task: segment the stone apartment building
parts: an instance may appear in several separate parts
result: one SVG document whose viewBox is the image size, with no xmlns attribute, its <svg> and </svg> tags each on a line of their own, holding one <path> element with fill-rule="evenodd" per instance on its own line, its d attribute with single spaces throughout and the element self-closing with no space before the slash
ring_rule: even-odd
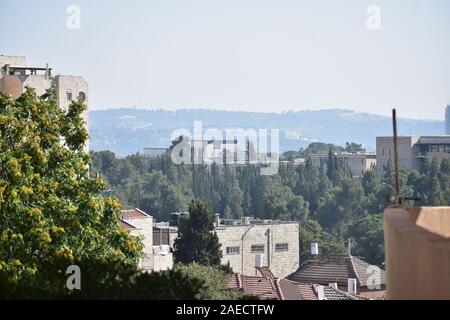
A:
<svg viewBox="0 0 450 320">
<path fill-rule="evenodd" d="M 122 217 L 119 223 L 122 227 L 129 231 L 132 235 L 140 237 L 144 246 L 143 250 L 145 257 L 140 262 L 140 266 L 142 270 L 151 271 L 157 271 L 171 269 L 173 265 L 173 255 L 170 250 L 170 246 L 160 243 L 154 243 L 153 224 L 153 217 L 150 215 L 139 209 L 135 208 L 136 209 L 122 210 Z"/>
<path fill-rule="evenodd" d="M 267 220 L 252 220 L 246 216 L 240 220 L 230 220 L 220 219 L 216 214 L 216 226 L 215 230 L 221 243 L 222 253 L 222 264 L 229 263 L 234 272 L 249 276 L 254 276 L 256 271 L 256 267 L 269 267 L 275 277 L 283 278 L 297 270 L 299 266 L 299 223 L 295 222 L 287 222 Z"/>
<path fill-rule="evenodd" d="M 58 106 L 65 109 L 73 100 L 79 99 L 88 105 L 89 99 L 89 88 L 87 83 L 82 76 L 66 75 L 52 75 L 53 70 L 46 65 L 45 67 L 33 67 L 27 66 L 26 57 L 22 56 L 8 56 L 0 55 L 0 92 L 4 92 L 9 94 L 14 98 L 19 97 L 25 90 L 27 86 L 34 88 L 37 94 L 41 95 L 53 85 L 56 87 Z M 87 111 L 82 115 L 87 125 L 88 117 L 88 113 Z M 88 150 L 88 144 L 85 149 Z"/>
<path fill-rule="evenodd" d="M 398 137 L 397 143 L 398 149 L 399 168 L 408 171 L 421 169 L 420 168 L 422 161 L 426 158 L 431 161 L 434 158 L 441 160 L 445 158 L 450 160 L 450 136 L 406 136 L 402 137 Z M 393 137 L 376 137 L 376 147 L 377 169 L 379 174 L 383 175 L 389 161 L 394 162 Z"/>
<path fill-rule="evenodd" d="M 376 166 L 376 154 L 365 153 L 355 154 L 345 153 L 343 154 L 336 154 L 337 159 L 346 163 L 351 172 L 354 177 L 359 177 L 363 176 L 365 172 Z M 328 154 L 311 154 L 310 158 L 314 166 L 317 167 L 323 166 L 324 170 L 326 170 L 327 162 L 328 158 Z"/>
</svg>

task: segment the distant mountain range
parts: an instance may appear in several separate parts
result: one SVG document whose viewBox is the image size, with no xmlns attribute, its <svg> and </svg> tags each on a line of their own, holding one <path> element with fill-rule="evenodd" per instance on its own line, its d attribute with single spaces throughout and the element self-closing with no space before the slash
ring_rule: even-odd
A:
<svg viewBox="0 0 450 320">
<path fill-rule="evenodd" d="M 307 147 L 311 142 L 317 141 L 343 145 L 348 141 L 362 143 L 367 150 L 375 150 L 376 136 L 392 135 L 392 125 L 389 117 L 365 113 L 357 113 L 351 110 L 339 109 L 277 113 L 240 112 L 207 110 L 184 110 L 174 111 L 123 108 L 91 111 L 89 115 L 90 149 L 95 151 L 108 150 L 115 152 L 118 156 L 124 156 L 138 152 L 147 147 L 168 147 L 170 143 L 170 136 L 173 130 L 183 128 L 193 133 L 194 121 L 202 121 L 204 130 L 208 128 L 219 128 L 225 136 L 225 128 L 280 129 L 280 146 L 281 152 L 303 148 Z M 400 135 L 442 135 L 444 131 L 444 121 L 399 119 L 398 124 Z"/>
</svg>

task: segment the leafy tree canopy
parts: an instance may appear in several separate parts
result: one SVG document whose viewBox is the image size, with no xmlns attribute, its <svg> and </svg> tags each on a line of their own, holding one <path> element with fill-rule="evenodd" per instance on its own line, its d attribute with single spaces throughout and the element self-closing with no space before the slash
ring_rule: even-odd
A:
<svg viewBox="0 0 450 320">
<path fill-rule="evenodd" d="M 175 241 L 174 246 L 175 251 L 174 255 L 177 262 L 188 264 L 194 262 L 208 266 L 216 266 L 220 265 L 221 257 L 220 245 L 217 234 L 214 231 L 214 215 L 205 204 L 198 200 L 193 200 L 189 207 L 189 214 L 188 218 L 181 220 L 178 226 L 178 237 Z"/>
</svg>

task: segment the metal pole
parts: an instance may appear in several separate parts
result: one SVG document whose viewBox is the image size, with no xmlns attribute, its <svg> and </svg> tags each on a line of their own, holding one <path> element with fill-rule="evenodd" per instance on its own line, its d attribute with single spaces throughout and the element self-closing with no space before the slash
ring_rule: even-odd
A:
<svg viewBox="0 0 450 320">
<path fill-rule="evenodd" d="M 398 205 L 400 204 L 400 191 L 399 170 L 398 158 L 397 141 L 397 128 L 396 113 L 396 109 L 393 109 L 392 113 L 393 119 L 393 134 L 394 132 L 393 138 L 394 158 L 395 178 L 395 204 Z"/>
</svg>

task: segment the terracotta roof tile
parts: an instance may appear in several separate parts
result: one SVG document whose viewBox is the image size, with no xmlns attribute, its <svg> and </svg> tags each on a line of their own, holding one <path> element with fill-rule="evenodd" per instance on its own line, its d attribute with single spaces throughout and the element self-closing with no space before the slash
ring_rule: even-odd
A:
<svg viewBox="0 0 450 320">
<path fill-rule="evenodd" d="M 127 219 L 133 219 L 146 218 L 151 216 L 139 209 L 135 208 L 135 209 L 126 210 L 122 210 L 121 212 L 122 214 L 122 218 Z"/>
<path fill-rule="evenodd" d="M 355 295 L 353 295 L 341 290 L 333 288 L 328 286 L 329 287 L 324 287 L 324 295 L 326 300 L 365 300 L 365 298 Z"/>
<path fill-rule="evenodd" d="M 280 300 L 280 297 L 278 293 L 276 288 L 274 279 L 265 277 L 251 276 L 241 276 L 244 292 L 250 295 L 255 296 L 261 299 L 276 299 Z"/>
<path fill-rule="evenodd" d="M 132 230 L 137 229 L 137 227 L 126 221 L 122 219 L 121 218 L 118 222 L 118 224 L 122 227 L 127 230 Z"/>
<path fill-rule="evenodd" d="M 266 267 L 256 267 L 256 268 L 260 275 L 264 277 L 275 278 L 269 267 L 265 266 Z"/>
<path fill-rule="evenodd" d="M 277 285 L 275 279 L 267 277 L 257 276 L 246 276 L 236 273 L 230 276 L 228 283 L 228 289 L 239 289 L 243 290 L 246 294 L 257 297 L 260 299 L 274 299 L 281 300 L 281 296 L 278 290 Z"/>
<path fill-rule="evenodd" d="M 312 284 L 308 284 L 298 283 L 298 285 L 302 301 L 303 300 L 317 300 L 317 296 L 314 290 L 314 288 Z"/>
<path fill-rule="evenodd" d="M 241 276 L 237 273 L 235 273 L 231 275 L 228 281 L 228 283 L 227 287 L 230 289 L 242 289 L 241 286 L 239 277 Z"/>
<path fill-rule="evenodd" d="M 238 273 L 232 274 L 229 279 L 228 284 L 228 289 L 238 289 L 243 291 L 247 294 L 262 299 L 291 300 L 317 300 L 317 288 L 320 284 L 306 283 L 301 283 L 287 279 L 276 279 L 268 267 L 258 268 L 258 271 L 273 276 L 245 276 Z M 325 299 L 330 300 L 354 300 L 365 299 L 362 297 L 348 294 L 348 293 L 328 286 L 324 286 L 324 291 Z"/>
<path fill-rule="evenodd" d="M 367 268 L 371 265 L 356 257 L 347 255 L 330 255 L 319 259 L 310 260 L 302 264 L 297 271 L 288 276 L 288 279 L 301 283 L 315 283 L 328 286 L 329 283 L 336 283 L 340 286 L 348 286 L 348 278 L 356 278 L 358 282 L 358 285 L 366 286 L 368 275 Z M 385 281 L 384 270 L 381 269 L 381 284 L 384 285 Z"/>
</svg>

